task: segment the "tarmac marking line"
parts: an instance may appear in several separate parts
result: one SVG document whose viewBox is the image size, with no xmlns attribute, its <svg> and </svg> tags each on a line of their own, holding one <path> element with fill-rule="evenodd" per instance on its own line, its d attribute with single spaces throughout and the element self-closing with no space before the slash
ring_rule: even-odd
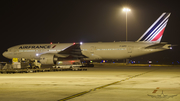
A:
<svg viewBox="0 0 180 101">
<path fill-rule="evenodd" d="M 108 84 L 95 88 L 91 89 L 87 91 L 81 92 L 68 97 L 58 100 L 59 101 L 64 101 L 75 98 L 76 97 L 81 96 L 88 93 L 92 91 L 96 91 L 97 89 L 101 89 L 107 87 L 118 83 L 124 81 L 131 79 L 134 77 L 137 77 L 144 74 L 155 71 L 153 70 L 151 71 L 146 72 L 139 74 L 135 75 L 131 77 L 129 77 L 120 81 L 118 81 Z M 151 93 L 155 93 L 158 91 L 156 90 L 155 90 Z M 159 87 L 155 88 L 158 89 L 159 89 Z"/>
<path fill-rule="evenodd" d="M 59 101 L 64 101 L 77 97 L 85 94 L 89 92 L 90 91 L 86 91 L 79 93 L 65 98 L 58 100 Z"/>
</svg>

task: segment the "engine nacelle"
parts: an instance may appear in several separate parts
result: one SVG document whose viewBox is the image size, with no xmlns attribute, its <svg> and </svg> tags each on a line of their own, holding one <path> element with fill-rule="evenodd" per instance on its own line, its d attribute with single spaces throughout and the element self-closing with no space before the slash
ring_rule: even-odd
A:
<svg viewBox="0 0 180 101">
<path fill-rule="evenodd" d="M 54 54 L 44 54 L 40 56 L 40 60 L 41 64 L 49 65 L 53 65 L 56 64 L 57 59 L 58 60 L 57 56 L 56 58 Z"/>
</svg>

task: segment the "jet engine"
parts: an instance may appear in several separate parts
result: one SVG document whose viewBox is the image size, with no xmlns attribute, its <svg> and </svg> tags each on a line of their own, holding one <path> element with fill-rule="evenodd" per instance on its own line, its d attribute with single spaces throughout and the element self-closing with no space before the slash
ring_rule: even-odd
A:
<svg viewBox="0 0 180 101">
<path fill-rule="evenodd" d="M 40 56 L 40 60 L 41 64 L 49 65 L 53 65 L 57 63 L 55 62 L 59 59 L 53 54 L 43 54 Z"/>
</svg>

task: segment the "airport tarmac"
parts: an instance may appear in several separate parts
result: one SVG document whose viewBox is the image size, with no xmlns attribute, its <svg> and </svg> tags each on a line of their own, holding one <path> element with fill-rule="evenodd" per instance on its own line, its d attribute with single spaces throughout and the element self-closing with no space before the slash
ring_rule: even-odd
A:
<svg viewBox="0 0 180 101">
<path fill-rule="evenodd" d="M 95 66 L 94 68 L 90 68 L 86 71 L 66 71 L 50 72 L 30 73 L 26 73 L 20 74 L 22 73 L 10 74 L 0 74 L 0 101 L 59 101 L 66 101 L 64 100 L 73 101 L 153 101 L 180 101 L 180 67 L 135 67 L 111 66 Z"/>
</svg>

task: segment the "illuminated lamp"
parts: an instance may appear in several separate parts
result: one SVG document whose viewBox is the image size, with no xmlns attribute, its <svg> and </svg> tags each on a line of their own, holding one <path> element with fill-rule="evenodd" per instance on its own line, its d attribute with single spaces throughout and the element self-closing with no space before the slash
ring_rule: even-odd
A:
<svg viewBox="0 0 180 101">
<path fill-rule="evenodd" d="M 39 54 L 36 54 L 36 56 L 39 56 Z"/>
</svg>

